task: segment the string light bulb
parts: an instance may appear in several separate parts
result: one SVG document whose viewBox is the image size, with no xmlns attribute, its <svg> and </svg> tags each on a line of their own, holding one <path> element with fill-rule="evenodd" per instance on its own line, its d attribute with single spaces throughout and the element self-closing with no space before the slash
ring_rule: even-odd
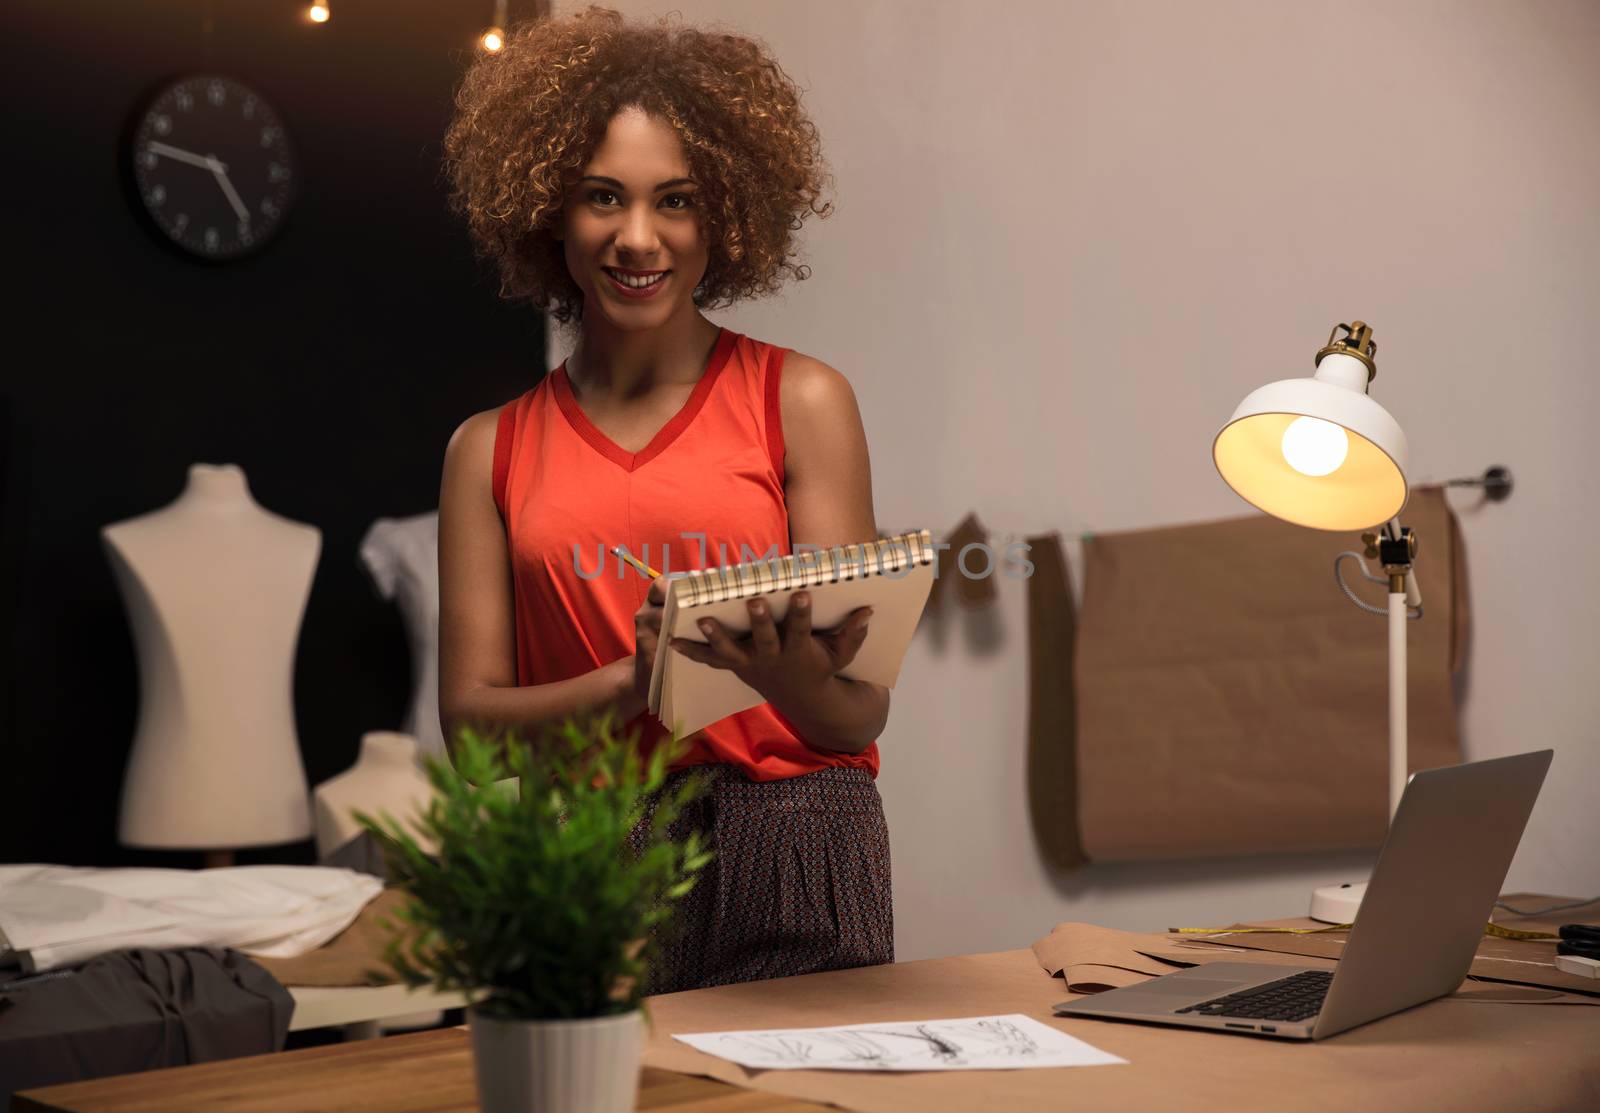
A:
<svg viewBox="0 0 1600 1113">
<path fill-rule="evenodd" d="M 328 22 L 331 16 L 330 0 L 318 0 L 318 2 L 312 3 L 307 11 L 307 16 L 311 22 L 320 24 Z"/>
<path fill-rule="evenodd" d="M 495 0 L 492 25 L 484 31 L 479 40 L 479 47 L 485 52 L 491 54 L 497 53 L 503 48 L 505 40 L 505 28 L 507 24 L 507 0 Z"/>
</svg>

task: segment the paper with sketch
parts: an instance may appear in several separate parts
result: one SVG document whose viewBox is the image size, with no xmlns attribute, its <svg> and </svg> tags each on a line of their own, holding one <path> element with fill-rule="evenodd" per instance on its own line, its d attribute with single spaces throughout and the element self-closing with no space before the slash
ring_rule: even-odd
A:
<svg viewBox="0 0 1600 1113">
<path fill-rule="evenodd" d="M 1125 1064 L 1124 1060 L 1021 1014 L 812 1028 L 678 1034 L 673 1037 L 701 1051 L 751 1069 L 796 1069 L 874 1071 L 923 1071 L 1009 1069 Z"/>
</svg>

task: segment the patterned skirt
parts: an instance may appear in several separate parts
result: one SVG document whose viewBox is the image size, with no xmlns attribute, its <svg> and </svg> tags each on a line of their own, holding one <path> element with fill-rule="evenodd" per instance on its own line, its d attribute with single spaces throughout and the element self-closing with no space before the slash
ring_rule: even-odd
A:
<svg viewBox="0 0 1600 1113">
<path fill-rule="evenodd" d="M 711 780 L 707 793 L 689 805 L 669 830 L 674 839 L 683 839 L 692 828 L 702 831 L 715 855 L 666 923 L 654 933 L 659 956 L 649 977 L 648 992 L 654 994 L 894 961 L 889 839 L 881 800 L 870 773 L 860 769 L 830 768 L 783 780 L 755 783 L 733 764 L 696 767 Z M 648 829 L 653 803 L 634 832 L 636 840 Z M 691 771 L 669 773 L 669 788 Z"/>
</svg>

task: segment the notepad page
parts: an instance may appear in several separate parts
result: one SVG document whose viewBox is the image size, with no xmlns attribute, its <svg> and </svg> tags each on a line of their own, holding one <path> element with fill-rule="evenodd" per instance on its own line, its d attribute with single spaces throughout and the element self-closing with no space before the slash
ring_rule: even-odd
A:
<svg viewBox="0 0 1600 1113">
<path fill-rule="evenodd" d="M 874 611 L 866 638 L 853 661 L 839 675 L 893 687 L 931 588 L 935 569 L 931 563 L 914 565 L 904 570 L 804 588 L 812 595 L 812 629 L 822 632 L 837 626 L 856 608 L 870 605 Z M 748 633 L 751 624 L 746 599 L 729 599 L 686 608 L 674 607 L 672 634 L 664 618 L 659 654 L 666 653 L 670 660 L 656 662 L 664 678 L 658 703 L 663 723 L 686 735 L 724 717 L 760 704 L 765 699 L 730 671 L 695 662 L 669 647 L 673 635 L 704 643 L 706 639 L 696 624 L 703 617 L 713 617 L 735 636 Z M 785 620 L 793 590 L 763 594 L 776 623 Z M 669 601 L 675 587 L 669 584 Z"/>
</svg>

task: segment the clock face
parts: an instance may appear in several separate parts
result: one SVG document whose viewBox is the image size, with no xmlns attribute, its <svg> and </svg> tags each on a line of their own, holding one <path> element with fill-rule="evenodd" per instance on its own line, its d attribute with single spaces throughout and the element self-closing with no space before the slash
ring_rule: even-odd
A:
<svg viewBox="0 0 1600 1113">
<path fill-rule="evenodd" d="M 200 258 L 219 260 L 238 258 L 263 247 L 283 225 L 296 185 L 295 168 L 284 123 L 263 96 L 235 80 L 215 75 L 194 75 L 176 81 L 161 89 L 134 120 L 132 138 L 133 183 L 142 205 L 155 224 L 177 247 Z"/>
</svg>

